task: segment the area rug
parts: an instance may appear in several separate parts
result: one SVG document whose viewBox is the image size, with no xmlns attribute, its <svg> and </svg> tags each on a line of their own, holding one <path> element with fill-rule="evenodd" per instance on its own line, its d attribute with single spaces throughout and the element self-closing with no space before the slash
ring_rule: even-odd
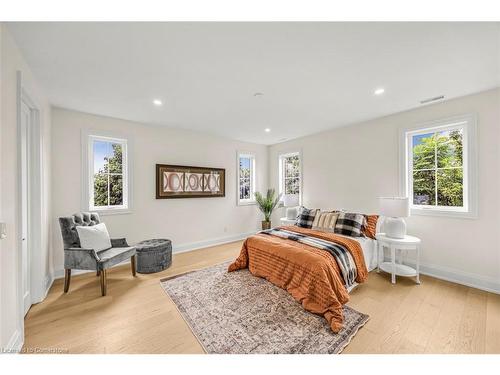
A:
<svg viewBox="0 0 500 375">
<path fill-rule="evenodd" d="M 161 280 L 161 285 L 176 305 L 179 311 L 207 353 L 229 354 L 264 353 L 327 353 L 334 354 L 339 353 L 346 347 L 357 332 L 368 321 L 369 316 L 346 306 L 344 308 L 344 327 L 337 335 L 332 331 L 323 317 L 306 311 L 284 290 L 261 278 L 253 276 L 248 270 L 243 270 L 227 273 L 229 262 L 216 266 Z"/>
</svg>

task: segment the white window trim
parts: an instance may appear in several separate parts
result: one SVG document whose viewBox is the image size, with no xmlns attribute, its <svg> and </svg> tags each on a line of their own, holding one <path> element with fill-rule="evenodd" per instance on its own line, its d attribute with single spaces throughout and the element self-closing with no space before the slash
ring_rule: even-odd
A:
<svg viewBox="0 0 500 375">
<path fill-rule="evenodd" d="M 256 159 L 255 154 L 247 152 L 239 152 L 238 150 L 236 157 L 236 162 L 237 174 L 236 172 L 237 179 L 236 184 L 237 182 L 237 188 L 236 192 L 237 204 L 238 206 L 251 205 L 256 205 L 255 197 L 254 193 L 256 192 Z M 240 199 L 240 167 L 239 165 L 241 156 L 242 157 L 251 159 L 251 170 L 250 191 L 250 199 Z"/>
<path fill-rule="evenodd" d="M 278 155 L 278 184 L 279 194 L 282 194 L 280 202 L 280 206 L 284 205 L 283 204 L 284 196 L 284 179 L 283 160 L 284 158 L 297 155 L 299 158 L 299 205 L 302 205 L 303 180 L 303 165 L 302 150 L 294 151 L 280 153 Z"/>
<path fill-rule="evenodd" d="M 400 195 L 410 197 L 410 211 L 412 215 L 438 216 L 473 219 L 478 217 L 478 174 L 477 151 L 477 122 L 476 115 L 472 114 L 468 114 L 419 124 L 409 127 L 400 130 L 399 164 L 400 174 Z M 410 178 L 410 164 L 412 161 L 412 150 L 410 144 L 411 136 L 428 132 L 439 130 L 444 130 L 457 127 L 459 125 L 463 126 L 464 131 L 463 154 L 464 198 L 465 208 L 458 208 L 438 206 L 421 206 L 412 204 L 412 188 L 409 184 Z"/>
<path fill-rule="evenodd" d="M 132 175 L 131 160 L 130 156 L 132 151 L 132 147 L 131 140 L 127 137 L 120 134 L 108 132 L 83 129 L 81 134 L 82 142 L 82 210 L 85 211 L 97 212 L 102 215 L 123 214 L 131 213 L 132 205 Z M 93 179 L 94 175 L 93 171 L 94 165 L 92 145 L 94 140 L 111 141 L 121 143 L 124 147 L 122 157 L 123 178 L 124 184 L 123 199 L 125 204 L 121 206 L 107 207 L 94 207 L 92 203 L 93 201 Z"/>
</svg>

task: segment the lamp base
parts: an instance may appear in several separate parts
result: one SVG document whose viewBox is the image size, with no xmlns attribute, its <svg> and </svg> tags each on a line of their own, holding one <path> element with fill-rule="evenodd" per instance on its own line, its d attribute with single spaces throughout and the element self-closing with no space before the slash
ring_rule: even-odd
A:
<svg viewBox="0 0 500 375">
<path fill-rule="evenodd" d="M 399 218 L 387 217 L 385 220 L 384 224 L 384 228 L 386 236 L 392 238 L 398 239 L 402 239 L 405 238 L 406 232 L 406 224 L 403 218 Z"/>
<path fill-rule="evenodd" d="M 298 215 L 298 211 L 297 207 L 287 207 L 286 210 L 286 216 L 287 220 L 294 220 L 296 219 Z"/>
</svg>

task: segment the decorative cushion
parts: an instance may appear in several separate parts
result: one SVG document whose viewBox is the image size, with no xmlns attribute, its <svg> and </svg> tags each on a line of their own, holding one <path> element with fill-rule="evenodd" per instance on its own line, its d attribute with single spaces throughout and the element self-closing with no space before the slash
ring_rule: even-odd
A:
<svg viewBox="0 0 500 375">
<path fill-rule="evenodd" d="M 359 237 L 363 236 L 362 231 L 363 226 L 366 224 L 366 220 L 365 216 L 361 214 L 353 213 L 340 212 L 339 216 L 336 223 L 334 232 L 336 233 L 354 237 Z"/>
<path fill-rule="evenodd" d="M 312 225 L 312 229 L 321 231 L 330 232 L 334 232 L 335 225 L 337 220 L 340 213 L 335 211 L 333 212 L 320 212 L 316 214 L 314 221 Z"/>
<path fill-rule="evenodd" d="M 296 221 L 296 225 L 303 228 L 311 228 L 314 221 L 316 215 L 319 210 L 317 209 L 308 209 L 304 207 L 301 207 L 301 209 Z"/>
<path fill-rule="evenodd" d="M 362 227 L 362 232 L 365 236 L 370 238 L 375 239 L 376 232 L 378 219 L 379 219 L 379 215 L 364 215 L 366 219 L 366 225 Z"/>
<path fill-rule="evenodd" d="M 111 248 L 111 241 L 105 223 L 101 223 L 96 225 L 90 226 L 77 226 L 76 228 L 80 241 L 81 247 L 85 249 L 92 249 L 97 252 Z"/>
</svg>

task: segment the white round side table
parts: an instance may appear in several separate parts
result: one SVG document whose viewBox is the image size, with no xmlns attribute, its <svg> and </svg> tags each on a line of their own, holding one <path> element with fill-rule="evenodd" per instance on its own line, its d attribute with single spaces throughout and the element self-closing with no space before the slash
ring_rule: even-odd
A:
<svg viewBox="0 0 500 375">
<path fill-rule="evenodd" d="M 396 276 L 412 277 L 416 277 L 416 283 L 420 284 L 419 272 L 420 252 L 419 247 L 421 240 L 416 237 L 407 235 L 402 239 L 398 239 L 387 237 L 384 232 L 376 234 L 377 244 L 377 272 L 383 271 L 391 274 L 392 276 L 391 280 L 392 284 L 396 284 Z M 402 257 L 403 251 L 416 251 L 416 268 L 403 264 Z M 380 261 L 380 256 L 384 254 L 384 247 L 389 248 L 391 253 L 391 261 Z M 396 251 L 400 250 L 399 258 L 399 262 L 396 261 Z"/>
</svg>

